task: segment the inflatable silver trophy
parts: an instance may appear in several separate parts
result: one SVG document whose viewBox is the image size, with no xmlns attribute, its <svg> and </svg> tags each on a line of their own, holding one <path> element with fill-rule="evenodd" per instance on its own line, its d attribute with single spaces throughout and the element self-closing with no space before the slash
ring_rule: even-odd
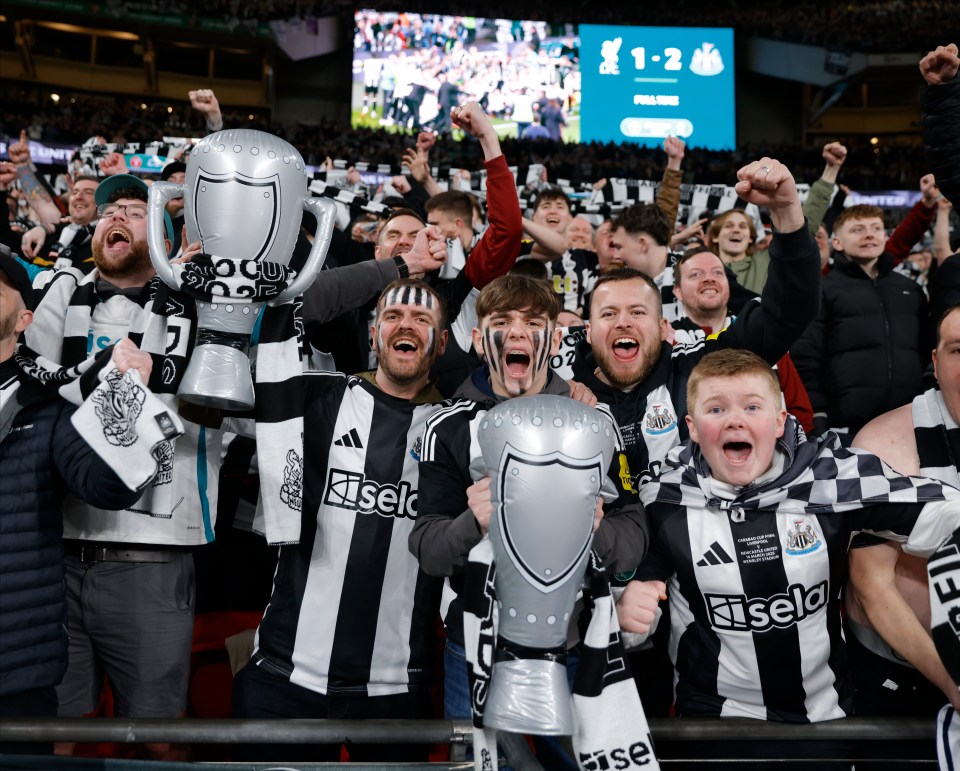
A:
<svg viewBox="0 0 960 771">
<path fill-rule="evenodd" d="M 240 129 L 215 132 L 199 142 L 189 156 L 184 184 L 155 182 L 149 191 L 148 242 L 152 263 L 160 278 L 175 290 L 180 288 L 176 272 L 168 261 L 163 238 L 163 209 L 168 201 L 183 196 L 187 243 L 200 242 L 204 253 L 232 259 L 289 265 L 305 209 L 315 215 L 318 222 L 317 234 L 305 265 L 285 289 L 268 302 L 283 302 L 303 293 L 315 279 L 325 259 L 337 212 L 333 201 L 308 196 L 306 170 L 301 154 L 289 143 L 273 135 L 254 130 Z M 251 333 L 265 303 L 255 297 L 225 299 L 212 293 L 206 301 L 197 300 L 197 342 L 177 394 L 187 402 L 225 409 L 248 410 L 255 402 L 248 352 Z"/>
<path fill-rule="evenodd" d="M 499 618 L 497 645 L 483 724 L 503 731 L 544 735 L 570 735 L 574 728 L 571 694 L 566 675 L 565 658 L 568 624 L 588 565 L 597 497 L 614 500 L 617 492 L 606 475 L 615 451 L 615 427 L 599 410 L 565 397 L 540 395 L 507 400 L 485 414 L 478 431 L 478 443 L 491 480 L 492 513 L 489 534 L 496 564 L 495 584 Z"/>
</svg>

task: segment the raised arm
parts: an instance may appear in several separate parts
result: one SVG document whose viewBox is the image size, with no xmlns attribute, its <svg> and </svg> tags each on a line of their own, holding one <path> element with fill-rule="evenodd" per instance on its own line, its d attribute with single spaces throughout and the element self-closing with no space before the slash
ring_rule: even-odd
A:
<svg viewBox="0 0 960 771">
<path fill-rule="evenodd" d="M 952 207 L 951 201 L 941 195 L 937 203 L 938 207 L 934 228 L 934 237 L 933 241 L 934 255 L 939 265 L 954 253 L 950 245 L 950 214 Z"/>
<path fill-rule="evenodd" d="M 663 148 L 668 160 L 656 197 L 656 205 L 663 213 L 672 231 L 676 222 L 680 201 L 680 187 L 682 179 L 681 166 L 685 151 L 685 143 L 678 137 L 669 136 L 664 139 Z"/>
<path fill-rule="evenodd" d="M 927 174 L 920 179 L 919 186 L 922 198 L 911 208 L 907 215 L 895 229 L 886 243 L 886 251 L 893 256 L 897 263 L 907 258 L 913 246 L 921 240 L 932 222 L 937 208 L 937 202 L 940 192 L 933 174 Z"/>
<path fill-rule="evenodd" d="M 360 307 L 374 298 L 392 281 L 400 277 L 400 266 L 396 260 L 402 261 L 407 274 L 411 276 L 422 275 L 440 267 L 446 260 L 445 240 L 435 235 L 430 239 L 430 228 L 425 228 L 417 237 L 410 251 L 391 260 L 371 260 L 321 271 L 311 286 L 304 292 L 302 313 L 306 322 L 325 323 L 350 310 Z"/>
<path fill-rule="evenodd" d="M 476 102 L 469 102 L 451 111 L 453 122 L 479 141 L 484 154 L 484 164 L 487 174 L 487 200 L 488 228 L 467 259 L 464 272 L 472 285 L 479 290 L 495 278 L 504 275 L 514 263 L 519 254 L 522 231 L 521 216 L 514 178 L 507 166 L 501 151 L 498 137 L 488 117 Z"/>
<path fill-rule="evenodd" d="M 189 90 L 188 95 L 192 107 L 205 118 L 206 127 L 209 132 L 214 132 L 222 130 L 224 124 L 221 112 L 217 98 L 212 89 Z"/>
<path fill-rule="evenodd" d="M 47 233 L 52 232 L 52 228 L 61 219 L 61 210 L 54 201 L 50 191 L 39 176 L 31 157 L 26 132 L 22 130 L 18 141 L 10 145 L 8 149 L 8 156 L 11 162 L 16 168 L 16 176 L 23 192 L 28 202 L 40 218 L 40 223 Z"/>
<path fill-rule="evenodd" d="M 803 206 L 803 210 L 811 234 L 815 235 L 827 212 L 839 171 L 847 156 L 847 150 L 840 142 L 832 142 L 824 146 L 822 154 L 825 161 L 825 166 L 821 177 L 812 184 L 809 194 Z"/>
<path fill-rule="evenodd" d="M 957 76 L 960 59 L 956 43 L 939 47 L 925 55 L 918 64 L 925 83 L 921 95 L 922 131 L 926 152 L 927 165 L 936 176 L 942 193 L 950 200 L 960 200 L 960 80 Z"/>
<path fill-rule="evenodd" d="M 803 213 L 792 174 L 784 165 L 771 158 L 764 158 L 742 168 L 738 173 L 737 193 L 748 202 L 767 207 L 770 212 L 774 233 L 770 247 L 771 263 L 759 306 L 749 302 L 735 323 L 717 337 L 719 347 L 733 347 L 751 350 L 774 364 L 784 355 L 817 316 L 820 302 L 820 258 L 815 240 L 805 225 Z"/>
<path fill-rule="evenodd" d="M 563 255 L 567 247 L 567 242 L 564 234 L 558 233 L 545 225 L 534 222 L 523 216 L 522 221 L 523 232 L 534 240 L 536 246 L 541 247 L 531 252 L 531 257 L 545 262 L 549 262 Z"/>
</svg>

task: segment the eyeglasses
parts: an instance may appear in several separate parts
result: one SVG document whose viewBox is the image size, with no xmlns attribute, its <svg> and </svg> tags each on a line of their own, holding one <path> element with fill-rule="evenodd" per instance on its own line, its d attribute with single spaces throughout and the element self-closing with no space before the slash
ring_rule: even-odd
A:
<svg viewBox="0 0 960 771">
<path fill-rule="evenodd" d="M 97 208 L 98 216 L 103 217 L 110 217 L 117 213 L 117 211 L 122 209 L 126 217 L 133 221 L 140 221 L 145 219 L 147 215 L 147 207 L 143 204 L 129 204 L 125 205 L 114 203 L 101 204 Z"/>
</svg>

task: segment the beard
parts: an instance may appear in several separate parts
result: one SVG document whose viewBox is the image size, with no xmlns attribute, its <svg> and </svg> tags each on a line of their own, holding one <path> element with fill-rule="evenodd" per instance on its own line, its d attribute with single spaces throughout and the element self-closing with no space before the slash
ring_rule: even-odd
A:
<svg viewBox="0 0 960 771">
<path fill-rule="evenodd" d="M 648 376 L 658 361 L 662 343 L 661 339 L 653 339 L 645 346 L 641 347 L 636 361 L 629 364 L 625 364 L 618 361 L 611 350 L 602 349 L 598 346 L 594 348 L 594 356 L 600 370 L 610 384 L 619 389 L 626 389 L 634 387 Z"/>
<path fill-rule="evenodd" d="M 92 241 L 91 248 L 94 263 L 103 277 L 108 279 L 126 278 L 153 269 L 148 247 L 145 241 L 134 241 L 131 236 L 130 247 L 126 255 L 120 258 L 109 257 L 103 253 L 103 238 Z"/>
<path fill-rule="evenodd" d="M 393 348 L 394 341 L 400 337 L 409 337 L 411 336 L 398 330 L 389 341 L 379 341 L 377 356 L 378 368 L 384 372 L 395 384 L 402 386 L 413 384 L 428 374 L 435 359 L 435 344 L 431 341 L 429 346 L 418 359 L 396 361 L 391 355 Z"/>
</svg>

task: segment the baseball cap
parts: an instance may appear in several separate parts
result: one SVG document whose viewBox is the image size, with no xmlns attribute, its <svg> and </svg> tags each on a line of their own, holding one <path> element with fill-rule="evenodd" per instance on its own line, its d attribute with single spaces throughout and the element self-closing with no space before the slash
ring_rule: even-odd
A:
<svg viewBox="0 0 960 771">
<path fill-rule="evenodd" d="M 118 174 L 106 177 L 100 183 L 95 193 L 95 202 L 98 207 L 103 204 L 110 203 L 112 198 L 117 191 L 132 188 L 143 192 L 145 201 L 148 196 L 149 189 L 146 183 L 140 178 L 130 174 Z M 174 242 L 174 230 L 172 220 L 168 212 L 164 211 L 164 226 L 166 239 Z"/>
<path fill-rule="evenodd" d="M 185 173 L 186 171 L 186 164 L 181 161 L 172 161 L 165 166 L 162 171 L 160 177 L 161 181 L 167 181 L 172 174 L 180 172 Z"/>
<path fill-rule="evenodd" d="M 138 177 L 130 174 L 119 174 L 106 177 L 100 182 L 95 194 L 95 203 L 99 206 L 110 202 L 115 193 L 120 190 L 133 188 L 143 192 L 145 201 L 148 194 L 148 187 L 144 181 Z"/>
<path fill-rule="evenodd" d="M 20 294 L 27 309 L 36 310 L 36 299 L 32 284 L 26 270 L 8 250 L 0 250 L 0 272 L 4 273 L 9 281 Z"/>
</svg>

